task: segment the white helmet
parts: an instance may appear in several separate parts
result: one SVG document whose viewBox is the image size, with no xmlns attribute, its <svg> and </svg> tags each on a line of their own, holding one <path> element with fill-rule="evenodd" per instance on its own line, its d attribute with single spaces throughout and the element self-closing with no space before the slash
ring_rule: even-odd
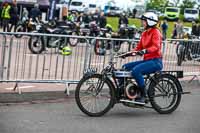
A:
<svg viewBox="0 0 200 133">
<path fill-rule="evenodd" d="M 147 21 L 147 25 L 151 27 L 156 25 L 158 22 L 158 17 L 155 13 L 151 12 L 147 12 L 143 14 L 141 18 L 142 20 L 146 20 Z"/>
</svg>

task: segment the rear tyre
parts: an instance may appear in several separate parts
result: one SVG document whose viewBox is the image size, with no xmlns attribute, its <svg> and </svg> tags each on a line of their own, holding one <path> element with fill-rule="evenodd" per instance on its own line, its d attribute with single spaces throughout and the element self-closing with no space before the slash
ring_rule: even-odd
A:
<svg viewBox="0 0 200 133">
<path fill-rule="evenodd" d="M 120 41 L 114 41 L 113 50 L 114 52 L 118 52 L 120 50 L 121 46 L 121 44 L 124 42 Z"/>
<path fill-rule="evenodd" d="M 42 41 L 41 37 L 33 36 L 31 37 L 30 38 L 28 43 L 28 47 L 31 52 L 31 53 L 35 54 L 39 54 L 43 52 L 45 50 L 45 46 Z"/>
<path fill-rule="evenodd" d="M 152 106 L 158 113 L 163 114 L 167 114 L 171 113 L 176 110 L 180 103 L 181 99 L 182 88 L 179 81 L 173 76 L 168 74 L 163 74 L 156 77 L 156 81 L 152 81 L 149 86 L 148 94 L 150 102 Z"/>
</svg>

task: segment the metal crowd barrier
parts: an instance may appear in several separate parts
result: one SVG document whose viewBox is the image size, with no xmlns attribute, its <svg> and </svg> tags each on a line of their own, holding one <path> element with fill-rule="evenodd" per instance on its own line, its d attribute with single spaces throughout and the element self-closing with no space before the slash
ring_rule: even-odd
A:
<svg viewBox="0 0 200 133">
<path fill-rule="evenodd" d="M 137 44 L 138 40 L 119 39 L 99 38 L 75 36 L 63 35 L 58 35 L 23 33 L 0 33 L 0 82 L 33 83 L 63 83 L 67 85 L 70 84 L 76 84 L 80 80 L 83 75 L 84 71 L 89 68 L 95 68 L 99 72 L 105 67 L 108 62 L 110 57 L 113 53 L 129 51 L 131 49 Z M 191 60 L 184 58 L 180 66 L 177 63 L 178 58 L 177 53 L 177 46 L 184 42 L 189 44 L 196 43 L 194 50 L 200 49 L 200 44 L 199 40 L 167 40 L 163 42 L 162 52 L 163 52 L 164 71 L 183 71 L 185 76 L 193 76 L 198 78 L 200 70 L 200 64 L 199 59 Z M 53 37 L 76 38 L 86 40 L 82 43 L 78 43 L 76 47 L 71 47 L 72 51 L 72 54 L 68 56 L 62 55 L 57 47 L 48 49 L 40 54 L 32 54 L 28 48 L 30 36 L 49 36 Z M 141 60 L 143 57 L 129 57 L 123 60 L 121 59 L 116 59 L 117 62 L 116 67 L 119 68 L 125 63 L 136 60 Z M 23 38 L 16 38 L 15 35 L 18 34 L 23 34 Z M 109 47 L 108 43 L 116 46 Z M 122 43 L 121 47 L 117 47 L 117 46 Z M 188 47 L 184 49 L 189 49 Z M 67 91 L 69 93 L 68 88 Z"/>
</svg>

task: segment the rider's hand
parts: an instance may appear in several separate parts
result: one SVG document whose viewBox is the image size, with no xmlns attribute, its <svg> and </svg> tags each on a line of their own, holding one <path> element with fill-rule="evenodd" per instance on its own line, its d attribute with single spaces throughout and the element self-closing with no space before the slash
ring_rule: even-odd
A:
<svg viewBox="0 0 200 133">
<path fill-rule="evenodd" d="M 137 53 L 135 54 L 142 56 L 148 52 L 146 51 L 148 50 L 144 49 L 140 51 L 135 52 Z"/>
</svg>

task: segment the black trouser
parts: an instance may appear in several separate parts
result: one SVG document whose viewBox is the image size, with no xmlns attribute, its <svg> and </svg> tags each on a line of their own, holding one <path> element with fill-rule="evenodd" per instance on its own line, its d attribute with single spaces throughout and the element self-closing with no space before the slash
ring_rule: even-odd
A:
<svg viewBox="0 0 200 133">
<path fill-rule="evenodd" d="M 10 32 L 9 24 L 9 20 L 11 20 L 7 18 L 3 18 L 3 32 L 7 32 L 5 31 Z M 7 30 L 6 31 L 6 29 L 7 29 Z"/>
</svg>

